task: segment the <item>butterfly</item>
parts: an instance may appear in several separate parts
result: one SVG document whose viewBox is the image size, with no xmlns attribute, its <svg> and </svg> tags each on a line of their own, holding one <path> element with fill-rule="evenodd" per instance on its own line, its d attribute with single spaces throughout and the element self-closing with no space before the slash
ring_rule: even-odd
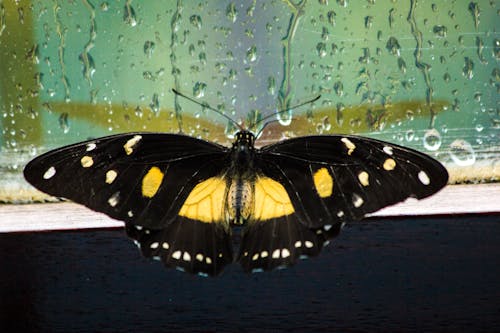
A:
<svg viewBox="0 0 500 333">
<path fill-rule="evenodd" d="M 362 219 L 367 214 L 411 197 L 419 199 L 430 196 L 445 186 L 448 179 L 448 172 L 438 161 L 418 151 L 374 139 L 351 135 L 328 135 L 296 137 L 259 148 L 255 147 L 256 135 L 241 128 L 230 147 L 180 134 L 138 132 L 113 135 L 90 140 L 53 150 L 35 158 L 27 164 L 24 170 L 25 179 L 40 190 L 53 196 L 65 198 L 124 222 L 127 235 L 135 241 L 144 256 L 161 260 L 166 266 L 201 275 L 217 276 L 230 262 L 238 261 L 246 272 L 262 271 L 293 265 L 300 259 L 317 255 L 328 241 L 338 235 L 344 223 Z M 235 248 L 233 232 L 240 229 L 239 248 Z"/>
</svg>

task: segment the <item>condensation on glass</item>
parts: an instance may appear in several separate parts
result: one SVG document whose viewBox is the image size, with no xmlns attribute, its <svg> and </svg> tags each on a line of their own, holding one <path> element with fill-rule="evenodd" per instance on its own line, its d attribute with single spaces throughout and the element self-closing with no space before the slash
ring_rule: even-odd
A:
<svg viewBox="0 0 500 333">
<path fill-rule="evenodd" d="M 264 143 L 288 137 L 311 134 L 354 133 L 372 136 L 419 149 L 437 158 L 448 166 L 453 182 L 474 181 L 494 181 L 499 179 L 500 113 L 499 109 L 500 69 L 499 3 L 494 1 L 342 1 L 338 0 L 222 1 L 65 1 L 0 1 L 0 202 L 27 201 L 42 198 L 22 179 L 21 171 L 27 160 L 51 148 L 107 134 L 137 130 L 179 132 L 224 143 L 229 142 L 236 129 L 223 118 L 172 93 L 172 87 L 218 109 L 247 127 L 272 114 L 260 140 Z M 297 109 L 293 106 L 320 95 L 318 102 Z"/>
</svg>

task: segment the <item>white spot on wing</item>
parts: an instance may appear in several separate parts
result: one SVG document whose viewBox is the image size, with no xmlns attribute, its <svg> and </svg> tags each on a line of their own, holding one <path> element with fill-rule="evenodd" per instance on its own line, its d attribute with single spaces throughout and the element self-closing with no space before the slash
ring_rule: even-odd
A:
<svg viewBox="0 0 500 333">
<path fill-rule="evenodd" d="M 43 176 L 44 179 L 49 179 L 53 177 L 56 173 L 56 169 L 52 166 L 51 167 L 47 169 Z"/>
<path fill-rule="evenodd" d="M 347 154 L 350 155 L 351 155 L 353 151 L 354 151 L 356 147 L 354 143 L 351 142 L 348 138 L 344 137 L 341 140 L 344 144 L 347 149 L 348 149 Z"/>
<path fill-rule="evenodd" d="M 354 193 L 352 196 L 352 200 L 353 204 L 356 208 L 359 208 L 364 202 L 364 201 L 358 194 Z"/>
<path fill-rule="evenodd" d="M 430 179 L 425 171 L 421 171 L 418 173 L 418 177 L 421 183 L 425 185 L 429 185 L 430 183 Z"/>
<path fill-rule="evenodd" d="M 118 204 L 119 200 L 120 192 L 116 192 L 108 199 L 108 203 L 111 207 L 115 207 Z"/>
<path fill-rule="evenodd" d="M 131 155 L 133 153 L 135 145 L 142 139 L 142 136 L 140 135 L 135 135 L 134 137 L 130 139 L 123 145 L 125 152 L 127 155 Z"/>
<path fill-rule="evenodd" d="M 383 149 L 384 152 L 389 155 L 393 155 L 393 151 L 392 147 L 388 146 L 384 146 Z"/>
<path fill-rule="evenodd" d="M 280 257 L 280 249 L 277 249 L 273 251 L 272 256 L 273 259 L 276 259 Z"/>
<path fill-rule="evenodd" d="M 268 257 L 268 253 L 269 255 L 268 251 L 262 251 L 261 253 L 261 257 L 264 258 Z"/>
<path fill-rule="evenodd" d="M 172 258 L 177 259 L 177 260 L 180 259 L 182 254 L 181 251 L 178 250 L 172 253 Z"/>
<path fill-rule="evenodd" d="M 184 252 L 183 255 L 183 260 L 186 261 L 190 261 L 191 259 L 191 257 L 189 253 L 188 252 Z"/>
<path fill-rule="evenodd" d="M 202 262 L 204 258 L 202 254 L 200 253 L 198 253 L 195 257 L 197 261 Z"/>
<path fill-rule="evenodd" d="M 167 242 L 163 242 L 162 244 L 162 248 L 166 250 L 170 249 L 169 248 L 169 244 Z"/>
<path fill-rule="evenodd" d="M 329 231 L 332 227 L 332 225 L 330 224 L 326 224 L 328 225 L 324 225 L 323 228 L 325 231 Z"/>
<path fill-rule="evenodd" d="M 150 248 L 153 249 L 157 249 L 159 247 L 159 243 L 158 242 L 154 242 L 150 244 Z"/>
<path fill-rule="evenodd" d="M 94 143 L 88 143 L 86 146 L 86 151 L 88 152 L 94 150 L 96 148 L 96 144 Z"/>
<path fill-rule="evenodd" d="M 290 256 L 290 251 L 288 249 L 284 248 L 281 250 L 281 254 L 282 258 L 286 258 Z"/>
<path fill-rule="evenodd" d="M 254 261 L 258 259 L 259 257 L 259 253 L 255 253 L 252 257 L 253 262 Z"/>
<path fill-rule="evenodd" d="M 297 248 L 298 248 L 302 246 L 302 242 L 300 241 L 296 241 L 294 245 L 296 249 Z"/>
<path fill-rule="evenodd" d="M 305 246 L 308 248 L 312 248 L 314 246 L 313 242 L 309 241 L 305 241 Z"/>
</svg>

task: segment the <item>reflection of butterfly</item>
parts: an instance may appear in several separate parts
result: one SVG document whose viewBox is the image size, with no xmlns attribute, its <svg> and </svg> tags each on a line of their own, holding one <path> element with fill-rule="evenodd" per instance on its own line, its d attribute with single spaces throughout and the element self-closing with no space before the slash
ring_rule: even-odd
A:
<svg viewBox="0 0 500 333">
<path fill-rule="evenodd" d="M 145 256 L 160 259 L 166 265 L 202 275 L 216 275 L 228 264 L 237 259 L 246 271 L 265 270 L 293 264 L 300 258 L 317 255 L 325 242 L 337 235 L 343 222 L 358 220 L 367 214 L 410 197 L 423 198 L 435 193 L 446 184 L 448 177 L 446 170 L 439 162 L 417 151 L 377 140 L 348 135 L 297 137 L 258 149 L 254 148 L 254 135 L 242 129 L 237 135 L 231 148 L 182 135 L 149 133 L 134 133 L 114 135 L 84 142 L 54 150 L 32 160 L 24 170 L 25 178 L 38 189 L 55 196 L 66 198 L 125 222 L 128 235 L 136 241 Z M 231 232 L 232 225 L 244 225 L 239 251 L 233 255 Z"/>
</svg>

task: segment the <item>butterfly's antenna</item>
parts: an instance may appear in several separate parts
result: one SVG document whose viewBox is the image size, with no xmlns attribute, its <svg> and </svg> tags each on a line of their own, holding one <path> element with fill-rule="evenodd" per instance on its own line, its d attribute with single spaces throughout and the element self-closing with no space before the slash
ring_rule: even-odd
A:
<svg viewBox="0 0 500 333">
<path fill-rule="evenodd" d="M 180 92 L 174 88 L 172 88 L 172 92 L 177 95 L 187 99 L 188 100 L 204 108 L 211 110 L 220 115 L 228 120 L 239 129 L 243 130 L 242 126 L 230 117 L 223 113 L 219 110 L 212 107 L 207 103 L 205 102 L 200 102 L 191 97 L 188 96 Z"/>
<path fill-rule="evenodd" d="M 294 109 L 314 102 L 320 99 L 322 95 L 317 95 L 317 96 L 304 102 L 298 104 L 281 110 L 273 113 L 259 120 L 254 126 L 256 126 L 260 123 L 264 122 L 266 120 L 279 114 L 281 114 L 287 112 L 291 109 Z M 259 137 L 260 135 L 268 124 L 278 121 L 279 120 L 274 120 L 266 122 L 264 124 L 255 137 Z"/>
</svg>

